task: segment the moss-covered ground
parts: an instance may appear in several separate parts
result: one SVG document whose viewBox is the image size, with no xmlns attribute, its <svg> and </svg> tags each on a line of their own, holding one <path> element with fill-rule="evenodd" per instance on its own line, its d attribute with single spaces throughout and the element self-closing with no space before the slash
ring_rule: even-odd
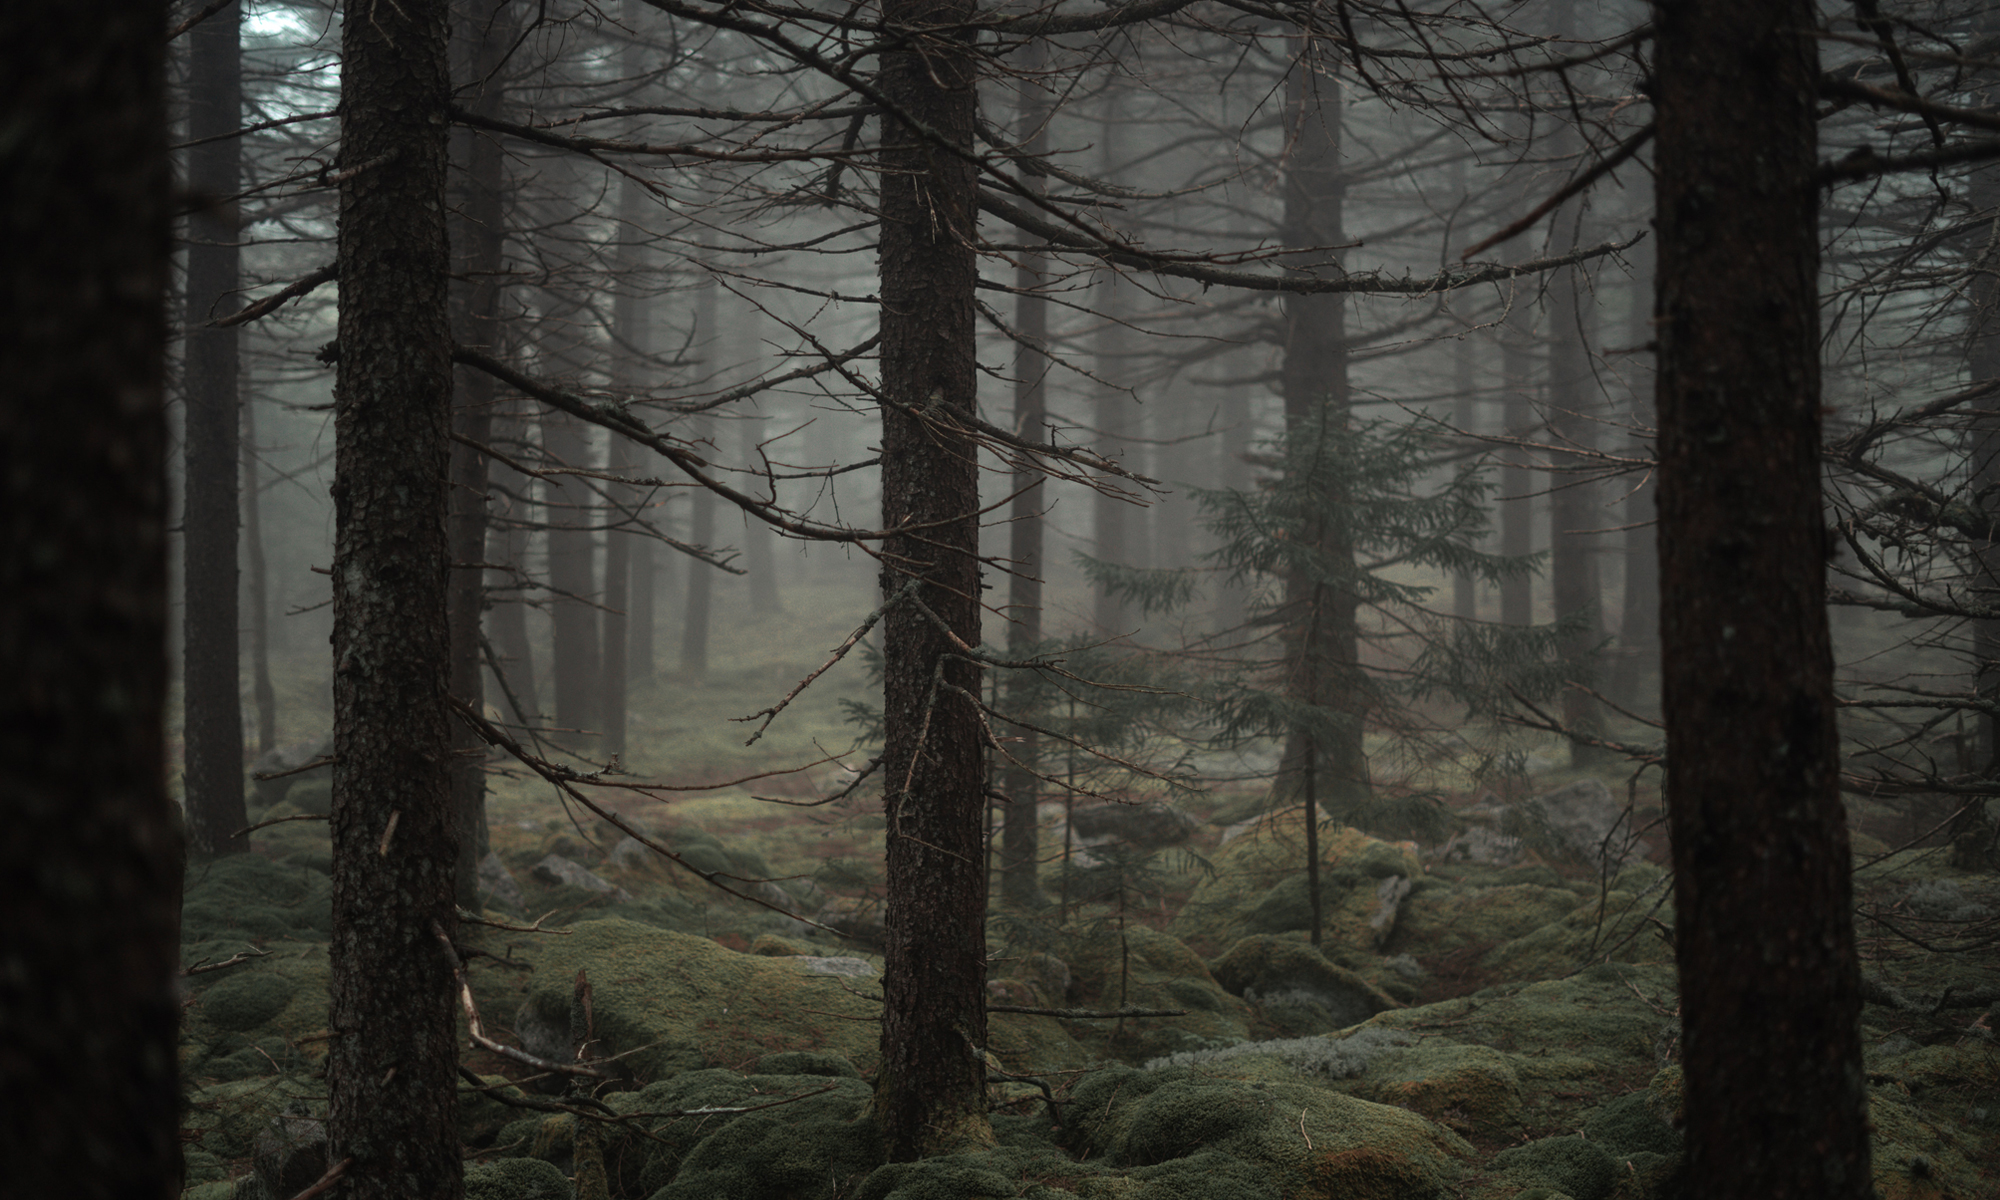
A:
<svg viewBox="0 0 2000 1200">
<path fill-rule="evenodd" d="M 712 790 L 597 789 L 599 801 L 702 870 L 723 872 L 794 916 L 714 891 L 683 869 L 619 843 L 624 835 L 508 762 L 490 762 L 490 845 L 522 888 L 519 906 L 491 908 L 463 932 L 472 992 L 489 1034 L 541 1054 L 565 1054 L 573 978 L 590 978 L 597 1053 L 614 1057 L 598 1097 L 617 1118 L 582 1135 L 523 1064 L 470 1049 L 460 1102 L 470 1198 L 627 1197 L 655 1200 L 952 1200 L 986 1196 L 1065 1200 L 1297 1200 L 1301 1198 L 1663 1200 L 1681 1189 L 1672 904 L 1661 869 L 1642 861 L 1605 880 L 1578 866 L 1533 858 L 1504 866 L 1440 862 L 1423 846 L 1329 824 L 1320 833 L 1323 921 L 1314 947 L 1299 815 L 1256 816 L 1255 789 L 1223 784 L 1175 800 L 1198 824 L 1189 844 L 1150 854 L 1100 855 L 1123 874 L 1113 892 L 1065 891 L 1059 862 L 1046 866 L 1047 906 L 995 910 L 988 928 L 990 1000 L 1015 1007 L 1099 1011 L 1127 1006 L 1171 1015 L 1098 1019 L 1001 1012 L 991 1019 L 993 1149 L 886 1167 L 868 1107 L 876 1063 L 881 818 L 868 796 L 812 807 L 863 763 L 837 701 L 867 694 L 861 664 L 843 665 L 798 699 L 754 748 L 739 717 L 776 702 L 841 639 L 864 609 L 799 594 L 789 617 L 723 623 L 706 680 L 658 681 L 636 689 L 630 748 L 614 781 Z M 182 927 L 188 976 L 182 1042 L 190 1196 L 262 1200 L 250 1168 L 257 1142 L 279 1116 L 323 1115 L 330 855 L 322 821 L 285 820 L 255 831 L 252 854 L 191 867 Z M 2000 1194 L 2000 1069 L 1985 1008 L 1993 980 L 1976 932 L 2000 907 L 1995 877 L 1953 869 L 1942 851 L 1906 850 L 1857 875 L 1869 973 L 1906 1002 L 1866 1008 L 1878 1191 L 1892 1198 Z M 325 733 L 324 677 L 302 659 L 280 684 L 291 736 Z M 532 876 L 547 854 L 566 856 L 625 890 L 624 901 Z M 1393 922 L 1378 920 L 1384 881 L 1411 883 Z M 298 816 L 315 804 L 310 787 L 258 818 Z M 1060 806 L 1046 805 L 1057 855 Z"/>
</svg>

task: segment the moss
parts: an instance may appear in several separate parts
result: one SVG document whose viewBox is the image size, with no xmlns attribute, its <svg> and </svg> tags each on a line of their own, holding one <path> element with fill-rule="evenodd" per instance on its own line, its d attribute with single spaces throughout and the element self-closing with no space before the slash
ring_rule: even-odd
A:
<svg viewBox="0 0 2000 1200">
<path fill-rule="evenodd" d="M 1580 1136 L 1570 1136 L 1543 1139 L 1503 1151 L 1492 1160 L 1493 1166 L 1507 1172 L 1510 1177 L 1530 1181 L 1562 1191 L 1577 1200 L 1606 1200 L 1619 1180 L 1620 1166 L 1606 1150 Z"/>
<path fill-rule="evenodd" d="M 1273 930 L 1251 928 L 1246 916 L 1279 887 L 1303 889 L 1302 870 L 1305 859 L 1301 813 L 1272 814 L 1221 847 L 1209 860 L 1215 871 L 1204 876 L 1169 928 L 1177 936 L 1209 949 L 1229 945 L 1246 934 Z M 1352 828 L 1336 827 L 1326 830 L 1320 844 L 1327 882 L 1348 878 L 1358 886 L 1329 888 L 1324 908 L 1324 933 L 1329 945 L 1372 945 L 1371 919 L 1377 906 L 1373 887 L 1362 883 L 1378 871 L 1416 879 L 1423 874 L 1412 844 L 1381 841 Z M 1290 928 L 1303 928 L 1308 920 L 1298 917 Z M 1276 919 L 1271 908 L 1259 920 Z"/>
<path fill-rule="evenodd" d="M 1582 1129 L 1586 1137 L 1616 1154 L 1627 1155 L 1644 1152 L 1667 1156 L 1679 1154 L 1682 1148 L 1682 1135 L 1654 1114 L 1650 1092 L 1640 1091 L 1617 1099 L 1600 1107 Z"/>
<path fill-rule="evenodd" d="M 708 939 L 612 918 L 577 923 L 567 937 L 538 938 L 525 943 L 486 931 L 471 936 L 530 964 L 525 1005 L 515 987 L 499 990 L 487 975 L 474 977 L 485 1013 L 502 1013 L 516 1005 L 555 1029 L 566 1028 L 576 972 L 586 971 L 591 981 L 597 1034 L 607 1053 L 637 1052 L 620 1061 L 623 1069 L 643 1081 L 720 1063 L 740 1064 L 776 1051 L 814 1049 L 840 1055 L 865 1071 L 878 1062 L 878 1004 L 851 981 L 812 973 L 797 960 L 735 953 Z"/>
<path fill-rule="evenodd" d="M 1214 977 L 1224 989 L 1262 1006 L 1268 1019 L 1282 1015 L 1271 1011 L 1289 1001 L 1295 1008 L 1311 1004 L 1322 1010 L 1316 1027 L 1299 1028 L 1296 1021 L 1287 1032 L 1327 1032 L 1356 1024 L 1377 1013 L 1398 1007 L 1395 1001 L 1360 975 L 1330 962 L 1322 953 L 1305 943 L 1263 934 L 1239 940 L 1213 965 Z M 1273 1025 L 1285 1030 L 1285 1022 L 1273 1018 Z"/>
<path fill-rule="evenodd" d="M 1398 918 L 1397 945 L 1420 947 L 1425 955 L 1438 955 L 1469 946 L 1489 946 L 1522 937 L 1566 917 L 1582 903 L 1576 894 L 1562 887 L 1550 870 L 1550 882 L 1522 882 L 1487 887 L 1464 882 L 1448 889 L 1425 889 L 1406 900 Z"/>
<path fill-rule="evenodd" d="M 276 863 L 258 854 L 241 854 L 211 861 L 190 870 L 184 890 L 182 926 L 183 944 L 247 935 L 259 938 L 296 937 L 323 941 L 331 930 L 330 880 L 319 871 L 301 865 Z"/>
<path fill-rule="evenodd" d="M 772 1076 L 819 1076 L 833 1078 L 861 1079 L 860 1073 L 850 1061 L 838 1055 L 817 1051 L 785 1051 L 764 1056 L 753 1064 L 753 1074 Z"/>
<path fill-rule="evenodd" d="M 250 1159 L 256 1139 L 268 1122 L 292 1102 L 303 1101 L 312 1104 L 324 1102 L 323 1088 L 311 1087 L 296 1079 L 283 1077 L 219 1083 L 190 1091 L 182 1122 L 188 1140 L 200 1149 L 225 1162 Z"/>
<path fill-rule="evenodd" d="M 210 986 L 200 997 L 203 1019 L 217 1028 L 240 1032 L 251 1030 L 272 1019 L 285 1009 L 297 989 L 297 982 L 278 972 L 250 968 Z"/>
<path fill-rule="evenodd" d="M 1011 1198 L 1021 1196 L 1022 1192 L 1016 1181 L 976 1155 L 953 1155 L 882 1166 L 869 1175 L 856 1195 L 856 1200 L 982 1200 L 986 1198 Z"/>
<path fill-rule="evenodd" d="M 1381 1102 L 1406 1107 L 1464 1133 L 1476 1131 L 1491 1134 L 1518 1121 L 1524 1108 L 1521 1083 L 1511 1057 L 1489 1047 L 1433 1039 L 1422 1043 L 1405 1053 L 1381 1060 L 1366 1076 L 1364 1094 Z"/>
<path fill-rule="evenodd" d="M 881 1166 L 883 1154 L 879 1133 L 872 1121 L 819 1117 L 795 1118 L 781 1108 L 776 1116 L 753 1112 L 734 1118 L 702 1139 L 683 1159 L 670 1184 L 654 1194 L 656 1200 L 826 1200 L 847 1195 L 851 1186 Z"/>
<path fill-rule="evenodd" d="M 552 1164 L 535 1159 L 518 1158 L 468 1165 L 465 1171 L 464 1200 L 571 1200 L 574 1194 L 570 1181 Z"/>
<path fill-rule="evenodd" d="M 184 1182 L 189 1185 L 226 1181 L 229 1173 L 221 1159 L 209 1152 L 198 1148 L 189 1148 L 183 1151 Z"/>
</svg>

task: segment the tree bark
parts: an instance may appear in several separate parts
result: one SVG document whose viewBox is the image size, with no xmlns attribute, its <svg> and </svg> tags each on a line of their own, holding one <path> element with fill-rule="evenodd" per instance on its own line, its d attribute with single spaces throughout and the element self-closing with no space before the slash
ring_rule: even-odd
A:
<svg viewBox="0 0 2000 1200">
<path fill-rule="evenodd" d="M 194 28 L 190 36 L 189 139 L 219 138 L 188 151 L 189 190 L 217 200 L 191 215 L 188 226 L 183 515 L 185 797 L 190 851 L 200 857 L 247 851 L 248 835 L 232 836 L 247 825 L 239 670 L 239 328 L 203 328 L 206 322 L 236 310 L 240 256 L 235 203 L 219 203 L 241 190 L 241 139 L 228 136 L 241 126 L 240 3 L 229 3 Z"/>
<path fill-rule="evenodd" d="M 1131 461 L 1135 448 L 1128 439 L 1134 427 L 1134 394 L 1119 383 L 1129 369 L 1130 350 L 1123 292 L 1125 288 L 1116 269 L 1105 266 L 1099 277 L 1095 307 L 1099 326 L 1092 339 L 1093 373 L 1097 380 L 1093 407 L 1099 453 L 1124 459 L 1127 468 L 1144 469 Z M 1133 564 L 1134 516 L 1130 503 L 1098 491 L 1091 498 L 1095 558 L 1107 564 L 1129 566 Z M 1134 632 L 1134 614 L 1123 593 L 1099 583 L 1093 594 L 1093 618 L 1099 635 L 1116 638 Z M 1105 93 L 1098 134 L 1101 178 L 1112 179 L 1119 166 L 1120 112 L 1118 92 L 1111 90 Z"/>
<path fill-rule="evenodd" d="M 1683 1031 L 1689 1192 L 1709 1197 L 1830 1198 L 1872 1196 L 1866 1090 L 1858 1028 L 1859 980 L 1850 908 L 1850 856 L 1839 789 L 1832 664 L 1824 595 L 1825 538 L 1821 499 L 1816 149 L 1817 11 L 1807 0 L 1688 0 L 1654 6 L 1658 281 L 1662 647 Z"/>
<path fill-rule="evenodd" d="M 712 600 L 715 580 L 713 567 L 692 558 L 686 563 L 686 587 L 679 666 L 684 674 L 699 679 L 707 672 Z M 719 309 L 719 285 L 712 280 L 703 281 L 697 293 L 696 338 L 706 344 L 712 357 L 720 354 Z M 715 540 L 716 502 L 713 494 L 704 488 L 696 489 L 691 501 L 689 543 L 701 547 L 710 547 Z M 690 422 L 689 437 L 698 442 L 715 437 L 714 422 L 699 416 Z M 719 368 L 711 362 L 708 374 L 715 375 Z"/>
<path fill-rule="evenodd" d="M 447 490 L 452 389 L 446 222 L 449 9 L 445 0 L 404 0 L 350 13 L 342 31 L 339 357 L 335 393 L 335 464 L 333 904 L 328 1134 L 332 1161 L 350 1160 L 340 1194 L 354 1200 L 458 1200 L 463 1190 L 457 1131 L 455 1003 L 451 972 L 436 936 L 455 932 L 455 880 L 460 827 L 450 788 Z"/>
<path fill-rule="evenodd" d="M 884 20 L 911 32 L 913 44 L 884 55 L 877 83 L 895 108 L 882 118 L 880 262 L 884 527 L 920 529 L 884 541 L 882 589 L 894 601 L 884 619 L 884 796 L 887 830 L 883 1051 L 874 1104 L 889 1156 L 895 1162 L 993 1142 L 986 1107 L 984 733 L 977 714 L 980 668 L 958 651 L 980 643 L 976 449 L 952 424 L 971 421 L 976 407 L 976 175 L 966 159 L 929 140 L 935 137 L 968 154 L 973 144 L 977 61 L 965 32 L 924 32 L 926 26 L 957 27 L 975 14 L 971 0 L 887 0 Z"/>
<path fill-rule="evenodd" d="M 1572 268 L 1558 271 L 1548 283 L 1549 356 L 1547 405 L 1549 442 L 1557 448 L 1549 475 L 1550 590 L 1554 618 L 1578 622 L 1578 628 L 1562 640 L 1561 650 L 1569 665 L 1561 706 L 1564 724 L 1569 731 L 1572 765 L 1580 769 L 1602 765 L 1607 752 L 1591 743 L 1602 734 L 1602 712 L 1591 694 L 1598 684 L 1595 668 L 1589 660 L 1601 644 L 1601 588 L 1593 529 L 1603 523 L 1588 455 L 1595 447 L 1597 422 L 1595 384 L 1586 339 L 1586 314 L 1580 302 L 1581 275 Z M 1557 210 L 1555 250 L 1561 254 L 1576 248 L 1577 204 Z M 1572 4 L 1559 5 L 1554 28 L 1571 29 Z M 1572 148 L 1576 139 L 1566 134 L 1560 144 Z"/>
<path fill-rule="evenodd" d="M 0 5 L 0 41 L 11 53 L 0 79 L 0 127 L 10 131 L 0 162 L 0 233 L 9 249 L 0 277 L 0 375 L 8 382 L 0 422 L 0 781 L 8 828 L 0 843 L 0 904 L 8 912 L 0 998 L 0 1093 L 9 1099 L 0 1141 L 9 1195 L 97 1200 L 170 1200 L 180 1192 L 179 1085 L 176 1063 L 180 849 L 164 775 L 167 672 L 167 435 L 162 396 L 169 248 L 164 5 L 126 0 L 82 0 L 70 5 Z"/>
<path fill-rule="evenodd" d="M 1043 474 L 1025 462 L 1012 473 L 1009 523 L 1008 656 L 1018 662 L 1036 651 L 1042 638 L 1045 481 Z M 1020 765 L 1010 764 L 1001 773 L 1000 791 L 1008 798 L 1003 811 L 1000 862 L 1002 900 L 1009 905 L 1033 910 L 1044 902 L 1038 885 L 1039 825 L 1038 733 L 1018 726 L 1009 752 Z M 1032 441 L 1046 440 L 1048 303 L 1040 293 L 1048 267 L 1047 255 L 1031 248 L 1017 256 L 1016 278 L 1013 426 L 1016 433 Z M 1050 107 L 1039 81 L 1048 61 L 1046 43 L 1030 38 L 1022 48 L 1018 69 L 1019 98 L 1015 136 L 1024 154 L 1034 158 L 1047 153 Z M 1037 719 L 1032 707 L 1037 680 L 1028 672 L 1016 671 L 1007 675 L 1008 711 L 1025 718 Z"/>
<path fill-rule="evenodd" d="M 528 532 L 521 522 L 528 505 L 532 480 L 502 463 L 492 463 L 488 470 L 488 491 L 500 507 L 489 511 L 486 560 L 496 566 L 485 575 L 489 609 L 486 622 L 499 666 L 505 674 L 505 686 L 494 700 L 496 705 L 518 701 L 520 710 L 513 715 L 524 724 L 540 724 L 542 719 L 532 646 L 527 632 L 527 604 L 523 601 Z M 518 417 L 502 415 L 494 420 L 490 433 L 498 444 L 519 449 L 525 442 L 525 422 Z"/>
</svg>

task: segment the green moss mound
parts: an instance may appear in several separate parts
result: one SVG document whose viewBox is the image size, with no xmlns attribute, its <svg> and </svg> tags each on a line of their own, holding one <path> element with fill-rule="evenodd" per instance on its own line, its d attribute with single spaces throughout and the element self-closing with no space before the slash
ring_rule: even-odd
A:
<svg viewBox="0 0 2000 1200">
<path fill-rule="evenodd" d="M 596 1033 L 606 1054 L 633 1052 L 618 1067 L 640 1081 L 665 1079 L 677 1073 L 721 1064 L 738 1065 L 784 1050 L 816 1050 L 839 1056 L 862 1069 L 871 1069 L 879 1057 L 875 980 L 813 973 L 808 959 L 737 954 L 709 939 L 615 918 L 576 923 L 567 936 L 525 938 L 486 931 L 470 935 L 476 944 L 528 964 L 528 974 L 477 975 L 483 1012 L 502 1013 L 520 1009 L 516 1022 L 566 1030 L 575 976 L 585 970 L 592 985 Z"/>
<path fill-rule="evenodd" d="M 1607 1200 L 1619 1179 L 1621 1169 L 1610 1153 L 1581 1136 L 1571 1136 L 1543 1139 L 1504 1151 L 1494 1158 L 1492 1164 L 1512 1178 L 1564 1192 L 1576 1200 Z"/>
<path fill-rule="evenodd" d="M 1682 1151 L 1683 1136 L 1654 1113 L 1651 1092 L 1641 1091 L 1615 1100 L 1601 1107 L 1584 1126 L 1582 1134 L 1616 1154 L 1628 1155 L 1644 1152 L 1667 1156 L 1677 1155 Z"/>
<path fill-rule="evenodd" d="M 253 969 L 216 983 L 201 994 L 202 1015 L 211 1025 L 224 1030 L 242 1032 L 257 1028 L 283 1011 L 297 990 L 297 981 L 277 971 L 262 971 Z"/>
<path fill-rule="evenodd" d="M 555 1166 L 541 1160 L 517 1158 L 469 1165 L 465 1172 L 465 1200 L 573 1200 L 574 1192 L 570 1180 Z"/>
<path fill-rule="evenodd" d="M 258 941 L 286 938 L 323 941 L 331 934 L 330 881 L 324 873 L 304 865 L 274 862 L 257 854 L 238 854 L 190 867 L 184 891 L 182 918 L 183 945 L 221 940 Z"/>
</svg>

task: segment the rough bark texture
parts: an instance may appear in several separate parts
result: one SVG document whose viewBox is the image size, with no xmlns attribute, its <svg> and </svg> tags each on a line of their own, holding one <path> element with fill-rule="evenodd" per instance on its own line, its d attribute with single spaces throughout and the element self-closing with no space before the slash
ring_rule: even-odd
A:
<svg viewBox="0 0 2000 1200">
<path fill-rule="evenodd" d="M 492 376 L 466 367 L 455 371 L 453 429 L 460 439 L 450 445 L 450 488 L 448 606 L 450 629 L 450 684 L 452 695 L 476 709 L 483 703 L 484 569 L 488 519 L 488 458 L 474 448 L 491 442 L 496 391 Z M 494 353 L 501 342 L 497 324 L 504 242 L 504 184 L 501 148 L 495 139 L 462 126 L 453 130 L 452 218 L 450 232 L 455 260 L 452 293 L 453 336 L 458 343 Z M 511 49 L 515 34 L 506 14 L 511 0 L 476 0 L 455 14 L 452 61 L 460 103 L 483 115 L 498 116 L 502 107 L 501 56 Z M 478 864 L 487 852 L 485 744 L 469 725 L 453 721 L 452 804 L 460 823 L 457 895 L 461 906 L 478 911 Z"/>
<path fill-rule="evenodd" d="M 1046 490 L 1043 474 L 1024 462 L 1012 475 L 1009 518 L 1008 651 L 1016 661 L 1032 653 L 1042 638 L 1042 599 Z M 1021 765 L 1008 765 L 1001 775 L 1000 790 L 1009 798 L 1003 811 L 1000 862 L 1002 899 L 1008 904 L 1032 909 L 1043 903 L 1038 884 L 1038 803 L 1041 784 L 1032 771 L 1039 757 L 1038 735 L 1031 729 L 1016 729 L 1010 753 Z M 1030 249 L 1017 257 L 1016 279 L 1013 427 L 1018 434 L 1032 440 L 1045 439 L 1048 318 L 1048 300 L 1038 293 L 1048 268 L 1047 256 Z M 1024 45 L 1017 66 L 1021 89 L 1015 136 L 1027 156 L 1047 153 L 1049 106 L 1038 80 L 1047 63 L 1046 45 L 1037 38 Z M 1035 681 L 1026 671 L 1008 675 L 1008 711 L 1027 718 Z"/>
<path fill-rule="evenodd" d="M 1857 1198 L 1872 1195 L 1846 830 L 1839 793 L 1831 657 L 1823 592 L 1825 543 L 1821 516 L 1814 98 L 1817 69 L 1814 7 L 1807 0 L 1688 0 L 1656 7 L 1657 194 L 1662 644 L 1684 1045 L 1689 1192 L 1706 1197 Z"/>
<path fill-rule="evenodd" d="M 190 851 L 198 857 L 247 851 L 248 836 L 231 836 L 247 825 L 244 794 L 244 745 L 239 684 L 238 472 L 239 464 L 239 328 L 202 328 L 203 323 L 236 310 L 240 254 L 235 203 L 204 206 L 188 222 L 184 456 L 184 783 Z M 232 132 L 241 126 L 240 3 L 229 3 L 190 33 L 189 137 L 199 140 Z M 240 191 L 240 138 L 224 137 L 188 152 L 188 186 L 194 194 L 222 199 Z"/>
<path fill-rule="evenodd" d="M 0 43 L 10 50 L 0 81 L 0 235 L 10 249 L 0 274 L 0 365 L 8 390 L 0 414 L 0 791 L 8 822 L 0 853 L 0 1095 L 7 1097 L 0 1147 L 8 1195 L 86 1200 L 170 1200 L 180 1189 L 176 1047 L 180 851 L 163 772 L 167 649 L 166 433 L 161 396 L 169 233 L 162 5 L 82 0 L 71 5 L 0 5 Z"/>
<path fill-rule="evenodd" d="M 884 542 L 884 595 L 901 595 L 908 580 L 922 580 L 884 619 L 885 804 L 887 821 L 883 1058 L 876 1090 L 876 1112 L 891 1159 L 905 1160 L 992 1141 L 985 1101 L 985 967 L 984 738 L 975 707 L 980 671 L 955 650 L 980 643 L 976 451 L 948 422 L 973 416 L 976 395 L 974 171 L 964 159 L 926 139 L 931 135 L 970 150 L 976 109 L 974 56 L 961 35 L 935 34 L 884 57 L 878 83 L 924 133 L 886 116 L 882 123 L 881 328 L 884 526 L 919 529 Z M 893 25 L 918 26 L 967 20 L 975 10 L 969 0 L 890 0 L 883 15 Z"/>
<path fill-rule="evenodd" d="M 1287 641 L 1287 691 L 1295 701 L 1335 711 L 1338 728 L 1318 738 L 1297 730 L 1288 737 L 1279 780 L 1280 790 L 1338 807 L 1368 798 L 1371 788 L 1363 741 L 1371 689 L 1359 666 L 1358 599 L 1325 576 L 1333 573 L 1358 574 L 1344 499 L 1337 485 L 1329 495 L 1299 498 L 1308 526 L 1301 532 L 1323 562 L 1341 566 L 1311 578 L 1295 574 L 1285 581 L 1283 619 Z M 1280 380 L 1290 454 L 1329 453 L 1348 428 L 1350 396 L 1344 296 L 1335 293 L 1285 298 L 1285 341 Z M 1339 246 L 1344 240 L 1345 176 L 1340 163 L 1341 98 L 1337 79 L 1317 72 L 1312 55 L 1301 53 L 1294 67 L 1288 108 L 1291 148 L 1285 183 L 1285 245 L 1302 249 Z M 1309 264 L 1332 276 L 1341 272 L 1337 251 L 1293 257 L 1300 270 Z"/>
<path fill-rule="evenodd" d="M 350 1200 L 456 1200 L 463 1192 L 456 1122 L 455 998 L 448 963 L 433 931 L 455 931 L 454 891 L 460 823 L 451 803 L 448 724 L 447 479 L 452 380 L 447 300 L 448 5 L 442 0 L 404 0 L 355 13 L 343 25 L 341 184 L 338 262 L 341 282 L 336 413 L 334 616 L 333 936 L 330 948 L 331 1044 L 328 1065 L 330 1154 L 334 1162 L 352 1158 L 339 1193 Z"/>
</svg>

